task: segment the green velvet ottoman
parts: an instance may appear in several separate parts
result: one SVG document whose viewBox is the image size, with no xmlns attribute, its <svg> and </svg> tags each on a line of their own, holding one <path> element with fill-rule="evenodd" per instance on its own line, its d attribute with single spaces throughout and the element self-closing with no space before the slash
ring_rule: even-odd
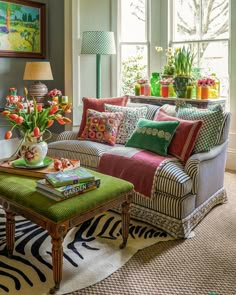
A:
<svg viewBox="0 0 236 295">
<path fill-rule="evenodd" d="M 111 209 L 120 204 L 122 205 L 122 235 L 123 241 L 120 247 L 124 248 L 127 242 L 129 230 L 129 222 L 130 216 L 129 211 L 133 193 L 133 185 L 129 182 L 93 171 L 90 171 L 96 176 L 101 178 L 101 184 L 99 188 L 77 196 L 58 202 L 41 194 L 36 191 L 36 179 L 24 176 L 0 172 L 0 203 L 3 207 L 6 213 L 6 235 L 8 255 L 11 256 L 14 249 L 15 223 L 15 215 L 18 214 L 28 219 L 47 230 L 52 240 L 52 254 L 53 276 L 55 286 L 50 289 L 50 295 L 59 290 L 60 284 L 62 278 L 63 240 L 69 229 L 87 220 L 104 211 Z"/>
</svg>

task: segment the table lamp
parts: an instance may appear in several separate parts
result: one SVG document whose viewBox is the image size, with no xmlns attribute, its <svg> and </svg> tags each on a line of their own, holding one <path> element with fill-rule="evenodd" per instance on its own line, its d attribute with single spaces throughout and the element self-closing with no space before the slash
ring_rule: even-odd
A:
<svg viewBox="0 0 236 295">
<path fill-rule="evenodd" d="M 35 82 L 28 88 L 28 93 L 31 98 L 34 97 L 36 101 L 41 103 L 45 103 L 45 99 L 47 95 L 48 91 L 48 87 L 43 83 L 42 84 L 41 80 L 53 80 L 53 77 L 51 69 L 50 62 L 26 62 L 23 80 L 32 80 Z"/>
<path fill-rule="evenodd" d="M 113 32 L 103 31 L 85 31 L 83 33 L 81 49 L 81 54 L 96 54 L 96 96 L 97 98 L 101 98 L 101 55 L 107 55 L 114 54 L 116 53 L 114 37 L 114 33 Z"/>
</svg>

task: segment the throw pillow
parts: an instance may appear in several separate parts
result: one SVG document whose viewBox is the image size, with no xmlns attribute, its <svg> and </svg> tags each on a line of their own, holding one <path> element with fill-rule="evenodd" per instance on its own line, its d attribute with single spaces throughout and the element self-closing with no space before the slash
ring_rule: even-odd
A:
<svg viewBox="0 0 236 295">
<path fill-rule="evenodd" d="M 203 123 L 201 120 L 192 121 L 188 120 L 185 120 L 178 118 L 170 116 L 164 111 L 161 108 L 158 113 L 156 115 L 154 119 L 154 120 L 159 121 L 174 121 L 178 120 L 180 123 L 177 128 L 176 131 L 168 148 L 168 153 L 178 158 L 185 163 L 190 156 L 192 152 L 199 135 L 200 129 Z"/>
<path fill-rule="evenodd" d="M 129 96 L 127 95 L 122 97 L 102 98 L 98 99 L 96 98 L 92 98 L 84 97 L 83 100 L 83 110 L 81 122 L 79 131 L 78 136 L 82 136 L 81 135 L 84 129 L 86 123 L 87 109 L 92 109 L 100 112 L 104 112 L 105 111 L 104 106 L 105 103 L 108 103 L 112 105 L 119 105 L 126 106 Z"/>
<path fill-rule="evenodd" d="M 224 116 L 223 111 L 221 105 L 217 105 L 208 109 L 199 109 L 195 107 L 180 107 L 178 110 L 177 117 L 182 119 L 189 120 L 202 120 L 203 124 L 200 130 L 199 135 L 197 141 L 193 150 L 194 153 L 207 152 L 214 146 L 216 145 L 217 141 L 223 121 Z"/>
<path fill-rule="evenodd" d="M 94 110 L 88 109 L 87 112 L 86 124 L 84 129 L 81 135 L 80 139 L 88 139 L 92 141 L 98 141 L 96 142 L 106 143 L 110 145 L 114 145 L 116 141 L 116 139 L 118 127 L 123 117 L 123 113 L 121 112 L 111 112 L 113 113 L 105 112 L 99 112 Z"/>
<path fill-rule="evenodd" d="M 119 127 L 117 136 L 116 143 L 123 144 L 125 144 L 135 129 L 140 118 L 145 118 L 147 113 L 147 107 L 143 107 L 143 106 L 135 108 L 133 107 L 124 107 L 105 104 L 105 111 L 112 112 L 121 112 L 124 114 L 123 118 Z"/>
<path fill-rule="evenodd" d="M 163 156 L 167 156 L 167 149 L 171 141 L 176 129 L 179 124 L 179 121 L 162 121 L 164 122 L 157 121 L 153 121 L 145 119 L 140 119 L 135 130 L 129 139 L 125 146 L 131 147 L 135 147 L 148 150 L 154 152 Z"/>
</svg>

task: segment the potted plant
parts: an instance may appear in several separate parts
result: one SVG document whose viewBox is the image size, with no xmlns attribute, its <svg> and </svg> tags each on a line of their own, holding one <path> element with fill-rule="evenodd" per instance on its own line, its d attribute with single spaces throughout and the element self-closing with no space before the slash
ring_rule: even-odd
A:
<svg viewBox="0 0 236 295">
<path fill-rule="evenodd" d="M 190 48 L 185 48 L 185 46 L 181 47 L 183 48 L 177 48 L 174 53 L 174 59 L 175 75 L 173 80 L 173 84 L 177 97 L 185 98 L 186 94 L 187 86 L 191 84 L 192 80 L 192 70 L 193 66 L 194 54 Z"/>
</svg>

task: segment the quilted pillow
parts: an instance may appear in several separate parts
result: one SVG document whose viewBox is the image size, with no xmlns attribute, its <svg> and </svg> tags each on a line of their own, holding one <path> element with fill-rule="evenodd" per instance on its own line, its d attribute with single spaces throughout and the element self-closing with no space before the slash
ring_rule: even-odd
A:
<svg viewBox="0 0 236 295">
<path fill-rule="evenodd" d="M 153 121 L 145 119 L 140 119 L 135 130 L 129 139 L 125 146 L 131 147 L 135 147 L 148 150 L 154 152 L 163 156 L 167 156 L 167 149 L 171 141 L 176 129 L 179 124 L 179 121 L 162 121 L 164 122 L 157 121 Z"/>
<path fill-rule="evenodd" d="M 108 103 L 112 105 L 117 105 L 126 106 L 129 96 L 128 95 L 121 97 L 104 98 L 96 99 L 98 98 L 93 98 L 83 97 L 83 112 L 80 127 L 79 131 L 78 136 L 82 136 L 81 135 L 84 129 L 86 123 L 87 109 L 92 109 L 100 112 L 104 112 L 105 111 L 104 106 L 105 103 Z"/>
<path fill-rule="evenodd" d="M 116 143 L 123 144 L 125 144 L 135 129 L 140 118 L 145 118 L 147 113 L 147 107 L 136 107 L 138 108 L 130 107 L 124 107 L 105 104 L 105 111 L 108 112 L 121 112 L 124 114 L 123 118 L 119 127 L 117 136 Z"/>
<path fill-rule="evenodd" d="M 159 121 L 174 121 L 178 120 L 180 123 L 177 128 L 172 140 L 168 148 L 168 153 L 178 158 L 185 163 L 190 156 L 196 142 L 197 141 L 201 126 L 202 126 L 203 122 L 200 120 L 193 121 L 180 119 L 175 117 L 169 116 L 166 112 L 161 109 L 160 109 L 158 113 L 156 115 L 154 119 L 154 120 Z"/>
<path fill-rule="evenodd" d="M 123 113 L 121 112 L 111 112 L 113 113 L 105 112 L 99 112 L 95 110 L 88 109 L 87 112 L 86 122 L 85 127 L 81 135 L 80 139 L 90 139 L 88 140 L 104 143 L 106 143 L 110 145 L 114 145 L 116 142 L 117 131 L 120 123 L 123 117 Z"/>
<path fill-rule="evenodd" d="M 223 110 L 221 105 L 216 105 L 211 108 L 207 109 L 199 109 L 195 107 L 180 107 L 178 110 L 177 117 L 182 119 L 189 120 L 202 120 L 203 124 L 200 130 L 198 138 L 192 153 L 208 152 L 212 147 L 216 145 L 223 122 L 224 117 Z"/>
</svg>

